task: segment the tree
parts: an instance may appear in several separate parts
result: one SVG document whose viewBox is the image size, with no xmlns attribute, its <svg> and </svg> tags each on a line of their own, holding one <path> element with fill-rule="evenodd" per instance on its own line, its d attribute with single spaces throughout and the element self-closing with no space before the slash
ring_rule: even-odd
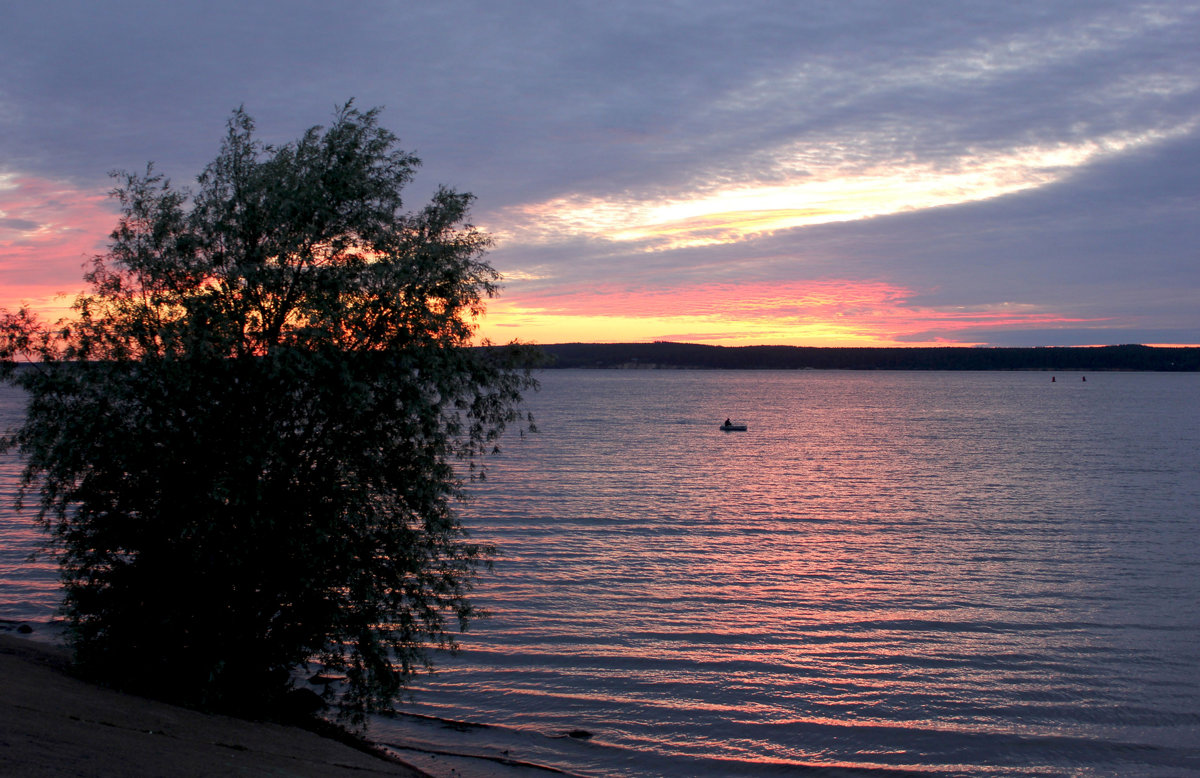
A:
<svg viewBox="0 0 1200 778">
<path fill-rule="evenodd" d="M 528 346 L 470 348 L 474 319 L 497 289 L 498 275 L 482 258 L 490 239 L 466 222 L 471 197 L 442 187 L 419 213 L 403 212 L 400 194 L 419 164 L 377 120 L 377 109 L 361 113 L 348 102 L 327 129 L 315 126 L 294 142 L 274 148 L 255 139 L 253 120 L 241 109 L 233 113 L 219 154 L 198 179 L 198 191 L 178 190 L 149 166 L 144 174 L 115 174 L 121 214 L 107 253 L 95 259 L 72 320 L 50 328 L 23 310 L 3 318 L 0 354 L 5 378 L 26 388 L 31 396 L 26 423 L 7 440 L 25 455 L 23 490 L 37 495 L 37 514 L 60 557 L 70 640 L 82 669 L 119 684 L 215 709 L 254 710 L 273 703 L 290 688 L 289 673 L 311 660 L 345 674 L 343 709 L 355 715 L 390 706 L 413 672 L 429 665 L 432 646 L 454 647 L 453 626 L 465 629 L 475 612 L 468 595 L 481 565 L 490 565 L 492 550 L 471 542 L 453 507 L 506 426 L 520 422 L 521 393 L 533 387 Z M 36 355 L 35 367 L 15 368 L 20 354 Z"/>
</svg>

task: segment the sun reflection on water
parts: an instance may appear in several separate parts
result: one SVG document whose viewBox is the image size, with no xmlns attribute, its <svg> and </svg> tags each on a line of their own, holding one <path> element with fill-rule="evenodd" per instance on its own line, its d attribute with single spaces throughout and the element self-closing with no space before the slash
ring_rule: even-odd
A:
<svg viewBox="0 0 1200 778">
<path fill-rule="evenodd" d="M 481 688 L 496 696 L 485 713 L 514 727 L 552 729 L 556 720 L 599 732 L 603 744 L 697 758 L 949 770 L 1000 763 L 1014 770 L 1108 759 L 1128 740 L 1178 748 L 1200 729 L 1189 705 L 1200 698 L 1200 688 L 1182 673 L 1200 624 L 1186 548 L 1197 548 L 1196 528 L 1174 519 L 1182 505 L 1200 506 L 1200 488 L 1183 475 L 1197 464 L 1161 419 L 1150 421 L 1105 381 L 1053 387 L 1041 374 L 918 375 L 914 374 L 629 374 L 594 372 L 548 378 L 540 435 L 510 448 L 471 509 L 473 520 L 505 553 L 480 594 L 496 616 L 467 635 L 468 652 L 433 683 L 426 709 L 462 704 Z M 1113 414 L 1132 414 L 1142 435 L 1163 435 L 1185 462 L 1150 453 Z M 719 433 L 714 422 L 732 413 L 749 421 L 750 433 Z M 1183 684 L 1178 698 L 1147 701 L 1148 690 Z M 1192 603 L 1173 615 L 1162 608 L 1163 598 Z M 1126 473 L 1128 458 L 1141 456 L 1142 468 Z M 1183 436 L 1200 440 L 1193 422 Z"/>
</svg>

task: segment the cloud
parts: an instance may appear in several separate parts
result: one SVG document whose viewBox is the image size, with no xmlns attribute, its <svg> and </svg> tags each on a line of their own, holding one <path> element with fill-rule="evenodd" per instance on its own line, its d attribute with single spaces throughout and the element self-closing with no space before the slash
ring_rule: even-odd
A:
<svg viewBox="0 0 1200 778">
<path fill-rule="evenodd" d="M 353 95 L 361 106 L 384 105 L 383 121 L 426 161 L 407 201 L 417 205 L 441 181 L 478 194 L 475 221 L 501 239 L 490 258 L 509 280 L 489 325 L 520 331 L 499 312 L 539 295 L 605 289 L 614 295 L 661 289 L 662 321 L 619 329 L 633 340 L 668 331 L 709 337 L 711 322 L 680 322 L 703 284 L 777 284 L 789 289 L 834 279 L 902 288 L 911 309 L 947 311 L 1008 303 L 1055 318 L 1094 321 L 1117 332 L 1183 332 L 1198 326 L 1195 165 L 1200 157 L 1200 1 L 1054 0 L 1038 4 L 853 2 L 804 6 L 772 0 L 581 4 L 455 0 L 420 6 L 388 4 L 245 3 L 217 0 L 200 6 L 117 0 L 108 4 L 30 3 L 13 6 L 0 33 L 0 155 L 10 175 L 100 193 L 110 168 L 140 169 L 147 161 L 184 184 L 214 155 L 228 111 L 244 103 L 268 141 L 287 141 Z M 55 221 L 46 213 L 4 213 L 5 240 Z M 925 331 L 898 331 L 896 337 L 967 337 L 934 321 Z M 91 248 L 78 247 L 59 284 L 72 285 Z M 592 321 L 592 336 L 608 340 L 615 315 Z M 99 242 L 111 226 L 111 216 L 86 227 Z M 751 328 L 725 318 L 729 333 L 757 332 Z"/>
<path fill-rule="evenodd" d="M 77 188 L 67 183 L 28 176 L 0 175 L 0 307 L 13 310 L 24 304 L 53 320 L 64 314 L 74 295 L 83 289 L 83 266 L 90 258 L 104 250 L 106 236 L 115 225 L 115 214 L 105 194 Z"/>
<path fill-rule="evenodd" d="M 724 190 L 689 192 L 664 201 L 627 198 L 562 198 L 519 206 L 492 215 L 487 225 L 501 241 L 536 244 L 580 237 L 639 244 L 641 250 L 660 250 L 735 243 L 786 229 L 867 218 L 988 199 L 1061 181 L 1081 167 L 1109 157 L 1191 133 L 1200 123 L 1200 119 L 1170 128 L 1132 132 L 1128 131 L 1071 143 L 1019 147 L 928 163 L 882 161 L 872 169 L 844 170 L 832 165 L 807 167 L 783 184 L 764 182 L 741 184 Z"/>
</svg>

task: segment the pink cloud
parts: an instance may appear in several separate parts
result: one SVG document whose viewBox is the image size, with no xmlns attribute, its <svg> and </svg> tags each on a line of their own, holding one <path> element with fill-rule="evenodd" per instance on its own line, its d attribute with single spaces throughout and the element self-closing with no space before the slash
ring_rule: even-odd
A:
<svg viewBox="0 0 1200 778">
<path fill-rule="evenodd" d="M 25 303 L 51 319 L 63 314 L 75 294 L 82 290 L 84 266 L 92 257 L 105 249 L 107 237 L 116 223 L 116 212 L 104 191 L 82 188 L 63 182 L 29 176 L 0 176 L 0 307 L 12 310 Z"/>
</svg>

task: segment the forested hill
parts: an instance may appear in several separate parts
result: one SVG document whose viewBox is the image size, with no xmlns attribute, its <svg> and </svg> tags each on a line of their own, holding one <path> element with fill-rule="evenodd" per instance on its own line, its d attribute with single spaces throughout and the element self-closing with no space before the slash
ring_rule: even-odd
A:
<svg viewBox="0 0 1200 778">
<path fill-rule="evenodd" d="M 690 369 L 838 369 L 871 370 L 1075 370 L 1200 371 L 1200 347 L 1171 348 L 1125 345 L 1094 347 L 985 348 L 955 347 L 871 348 L 827 348 L 780 346 L 727 347 L 669 342 L 615 344 L 553 344 L 540 347 L 550 358 L 546 366 L 551 368 Z"/>
</svg>

